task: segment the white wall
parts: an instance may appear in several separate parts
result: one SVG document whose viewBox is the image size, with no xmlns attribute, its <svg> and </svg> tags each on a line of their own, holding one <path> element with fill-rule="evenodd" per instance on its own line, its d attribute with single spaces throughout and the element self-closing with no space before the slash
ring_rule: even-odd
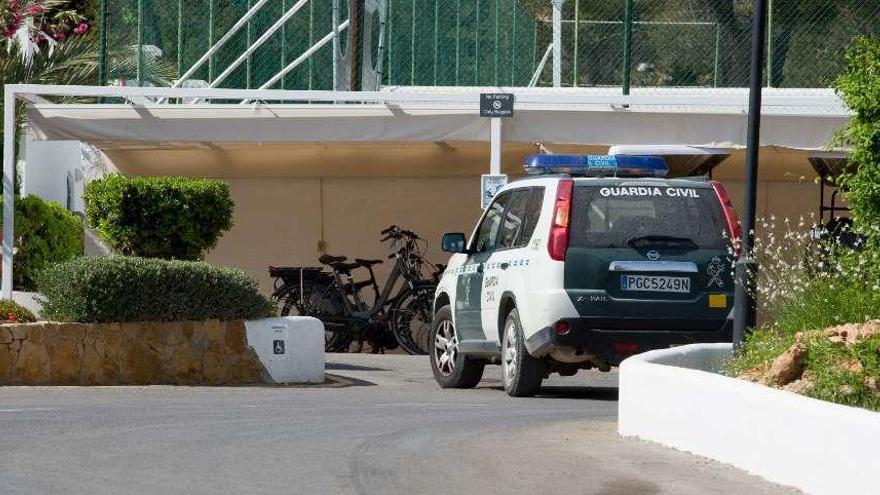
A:
<svg viewBox="0 0 880 495">
<path fill-rule="evenodd" d="M 84 212 L 82 196 L 85 181 L 84 168 L 84 149 L 79 141 L 38 141 L 26 140 L 24 155 L 24 166 L 21 171 L 21 190 L 22 196 L 35 195 L 45 200 L 57 202 L 63 206 L 68 207 L 68 178 L 72 187 L 72 211 L 79 212 Z"/>
<path fill-rule="evenodd" d="M 820 495 L 872 495 L 880 493 L 880 465 L 880 414 L 866 410 L 822 401 L 714 373 L 731 354 L 731 344 L 698 344 L 649 352 L 625 360 L 620 367 L 619 434 L 652 441 L 730 464 L 777 483 L 794 486 L 806 492 Z"/>
</svg>

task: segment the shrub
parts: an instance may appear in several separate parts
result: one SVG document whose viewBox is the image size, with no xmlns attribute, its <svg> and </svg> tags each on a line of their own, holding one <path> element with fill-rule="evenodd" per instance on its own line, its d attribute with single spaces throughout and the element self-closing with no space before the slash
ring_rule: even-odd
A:
<svg viewBox="0 0 880 495">
<path fill-rule="evenodd" d="M 58 321 L 97 322 L 158 321 L 259 319 L 272 314 L 272 303 L 258 291 L 256 282 L 241 270 L 218 267 L 202 262 L 176 261 L 119 256 L 78 258 L 51 267 L 41 274 L 38 285 L 43 297 L 43 317 Z"/>
<path fill-rule="evenodd" d="M 188 260 L 201 260 L 206 251 L 214 247 L 222 234 L 232 227 L 233 203 L 227 183 L 216 180 L 175 177 L 145 177 L 127 178 L 117 174 L 87 184 L 84 196 L 87 220 L 105 242 L 118 253 L 135 256 Z"/>
<path fill-rule="evenodd" d="M 32 312 L 23 306 L 11 300 L 5 299 L 0 299 L 0 322 L 7 322 L 30 323 L 36 321 L 36 317 Z"/>
<path fill-rule="evenodd" d="M 846 199 L 850 203 L 857 228 L 862 229 L 870 225 L 874 225 L 880 217 L 880 40 L 864 38 L 857 38 L 846 52 L 847 69 L 837 80 L 836 89 L 848 106 L 854 113 L 848 125 L 838 137 L 839 144 L 851 145 L 850 160 L 856 167 L 851 168 L 840 180 L 841 184 L 847 188 Z M 880 236 L 873 232 L 867 232 L 868 238 L 876 244 L 880 244 Z"/>
<path fill-rule="evenodd" d="M 35 196 L 29 196 L 15 200 L 15 244 L 16 252 L 13 269 L 13 286 L 21 290 L 33 290 L 36 284 L 34 279 L 38 273 L 51 264 L 64 261 L 83 254 L 83 225 L 81 219 L 56 203 L 45 201 Z"/>
</svg>

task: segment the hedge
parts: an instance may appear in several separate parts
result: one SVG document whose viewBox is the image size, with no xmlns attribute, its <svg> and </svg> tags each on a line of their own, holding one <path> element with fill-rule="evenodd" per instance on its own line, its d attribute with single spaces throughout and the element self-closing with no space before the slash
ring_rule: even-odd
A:
<svg viewBox="0 0 880 495">
<path fill-rule="evenodd" d="M 127 255 L 168 259 L 201 260 L 208 250 L 214 247 L 223 233 L 232 227 L 232 214 L 234 206 L 228 184 L 218 180 L 177 177 L 142 177 L 128 178 L 117 174 L 87 184 L 84 196 L 88 223 L 115 252 Z"/>
<path fill-rule="evenodd" d="M 273 303 L 259 292 L 256 282 L 241 270 L 219 267 L 202 262 L 176 261 L 120 256 L 77 258 L 51 267 L 42 273 L 38 280 L 38 286 L 43 298 L 42 317 L 55 321 L 98 322 L 161 321 L 258 319 L 270 316 L 273 311 Z"/>
<path fill-rule="evenodd" d="M 38 273 L 51 264 L 62 262 L 83 254 L 83 224 L 81 219 L 57 203 L 45 201 L 35 196 L 29 196 L 15 200 L 15 252 L 13 270 L 13 284 L 16 289 L 29 291 L 34 289 L 36 285 L 35 279 Z"/>
</svg>

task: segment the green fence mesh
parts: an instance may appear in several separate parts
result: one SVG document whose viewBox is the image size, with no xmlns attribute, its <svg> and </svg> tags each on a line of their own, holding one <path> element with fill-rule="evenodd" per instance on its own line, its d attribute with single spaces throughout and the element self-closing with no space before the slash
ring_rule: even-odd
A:
<svg viewBox="0 0 880 495">
<path fill-rule="evenodd" d="M 744 87 L 748 82 L 751 18 L 751 0 L 565 0 L 562 10 L 562 80 L 564 86 L 622 86 L 627 59 L 632 87 Z M 552 86 L 552 56 L 536 75 L 552 40 L 552 6 L 549 0 L 383 0 L 387 10 L 382 42 L 381 84 L 386 85 L 463 86 L 527 86 L 535 75 L 538 86 Z M 843 50 L 855 36 L 880 36 L 880 3 L 875 0 L 772 0 L 767 48 L 767 85 L 779 87 L 827 87 L 843 67 Z M 157 57 L 184 73 L 249 10 L 257 0 L 109 0 L 106 29 L 110 47 L 143 45 L 144 57 Z M 212 83 L 290 8 L 301 7 L 282 27 L 216 86 L 240 88 L 260 87 L 332 30 L 332 0 L 269 0 L 248 24 L 190 78 Z M 333 89 L 332 47 L 329 42 L 271 87 L 293 89 Z M 369 48 L 359 41 L 355 49 L 379 54 L 380 24 L 376 18 Z M 340 22 L 349 18 L 349 0 L 340 0 Z M 631 44 L 625 43 L 627 9 L 631 9 Z M 340 34 L 341 45 L 347 50 L 349 31 Z M 136 79 L 138 74 L 114 74 L 116 78 Z M 165 84 L 169 81 L 146 81 L 151 84 Z"/>
</svg>

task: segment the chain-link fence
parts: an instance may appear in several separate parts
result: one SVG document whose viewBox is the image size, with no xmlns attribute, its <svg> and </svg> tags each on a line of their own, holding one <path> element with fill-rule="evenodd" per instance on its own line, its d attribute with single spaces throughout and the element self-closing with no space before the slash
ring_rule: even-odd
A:
<svg viewBox="0 0 880 495">
<path fill-rule="evenodd" d="M 551 0 L 356 0 L 339 0 L 338 23 L 340 27 L 336 87 L 346 90 L 354 77 L 356 89 L 383 85 L 470 86 L 552 86 L 553 75 L 552 49 L 553 9 Z M 188 72 L 219 41 L 223 45 L 187 78 L 194 84 L 239 88 L 334 89 L 333 0 L 108 0 L 107 37 L 109 46 L 143 46 L 143 56 L 175 66 L 179 75 Z M 561 81 L 563 86 L 654 87 L 745 87 L 748 83 L 752 12 L 750 0 L 566 0 L 562 5 Z M 827 87 L 843 67 L 843 50 L 856 35 L 880 36 L 880 3 L 875 0 L 771 0 L 767 48 L 767 85 L 777 87 Z M 111 78 L 137 79 L 139 74 L 111 74 Z M 142 73 L 147 84 L 166 84 L 170 81 L 157 81 Z M 223 43 L 223 37 L 239 23 L 240 29 Z M 260 8 L 242 24 L 249 10 L 259 3 Z"/>
</svg>

